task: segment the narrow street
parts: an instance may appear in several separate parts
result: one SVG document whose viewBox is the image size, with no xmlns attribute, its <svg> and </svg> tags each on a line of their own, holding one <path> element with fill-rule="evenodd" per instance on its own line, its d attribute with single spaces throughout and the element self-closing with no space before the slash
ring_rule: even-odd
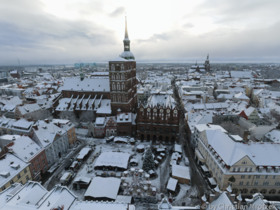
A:
<svg viewBox="0 0 280 210">
<path fill-rule="evenodd" d="M 43 185 L 47 190 L 51 190 L 59 180 L 59 176 L 61 173 L 65 168 L 66 164 L 66 160 L 68 160 L 72 158 L 78 154 L 79 152 L 86 144 L 84 141 L 80 141 L 82 142 L 73 150 L 71 150 L 71 152 L 67 154 L 67 156 L 63 158 L 59 164 L 59 166 L 54 172 Z"/>
<path fill-rule="evenodd" d="M 203 176 L 197 165 L 195 160 L 195 156 L 194 152 L 191 147 L 190 140 L 191 137 L 187 134 L 185 122 L 185 111 L 183 106 L 181 103 L 177 88 L 176 88 L 175 84 L 175 80 L 172 82 L 174 94 L 174 97 L 178 106 L 179 111 L 180 115 L 179 134 L 179 142 L 182 146 L 183 150 L 188 158 L 189 159 L 189 163 L 191 176 L 191 183 L 192 187 L 197 187 L 199 197 L 203 196 L 204 194 L 208 194 L 208 193 L 210 189 L 207 182 Z"/>
</svg>

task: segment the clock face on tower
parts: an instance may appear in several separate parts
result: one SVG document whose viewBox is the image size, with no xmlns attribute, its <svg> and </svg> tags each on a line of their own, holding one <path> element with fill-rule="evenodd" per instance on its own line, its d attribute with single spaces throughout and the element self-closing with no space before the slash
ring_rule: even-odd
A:
<svg viewBox="0 0 280 210">
<path fill-rule="evenodd" d="M 170 113 L 170 111 L 171 110 L 167 109 L 167 113 Z"/>
<path fill-rule="evenodd" d="M 175 115 L 177 112 L 177 110 L 174 110 Z"/>
<path fill-rule="evenodd" d="M 152 110 L 155 112 L 157 112 L 157 109 L 155 108 Z"/>
<path fill-rule="evenodd" d="M 150 112 L 150 108 L 147 108 L 147 111 Z"/>
</svg>

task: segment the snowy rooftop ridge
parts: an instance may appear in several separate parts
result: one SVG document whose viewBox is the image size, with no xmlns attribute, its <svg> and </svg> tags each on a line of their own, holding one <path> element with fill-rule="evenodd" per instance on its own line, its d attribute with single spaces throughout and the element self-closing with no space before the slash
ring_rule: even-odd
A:
<svg viewBox="0 0 280 210">
<path fill-rule="evenodd" d="M 220 130 L 206 130 L 205 133 L 209 144 L 217 153 L 226 164 L 230 166 L 234 165 L 238 161 L 242 159 L 243 157 L 248 156 L 251 160 L 256 166 L 280 166 L 280 159 L 278 158 L 280 151 L 280 144 L 267 142 L 252 142 L 247 144 L 236 142 L 227 135 Z"/>
<path fill-rule="evenodd" d="M 108 166 L 117 167 L 121 168 L 126 169 L 128 165 L 128 162 L 130 155 L 129 153 L 115 152 L 103 152 L 97 159 L 95 165 L 95 167 L 102 166 Z"/>
<path fill-rule="evenodd" d="M 174 99 L 171 95 L 167 94 L 154 94 L 156 95 L 152 95 L 148 98 L 147 103 L 146 107 L 147 106 L 154 107 L 159 106 L 163 106 L 161 107 L 168 108 L 166 107 L 172 108 L 172 109 L 176 107 L 176 104 Z"/>
<path fill-rule="evenodd" d="M 65 78 L 64 84 L 58 89 L 61 91 L 65 90 L 72 91 L 88 91 L 93 92 L 91 91 L 100 92 L 109 92 L 110 90 L 109 78 L 103 77 L 98 78 L 98 77 L 89 78 L 85 78 L 82 80 L 81 81 L 80 77 L 73 77 L 69 78 Z"/>
</svg>

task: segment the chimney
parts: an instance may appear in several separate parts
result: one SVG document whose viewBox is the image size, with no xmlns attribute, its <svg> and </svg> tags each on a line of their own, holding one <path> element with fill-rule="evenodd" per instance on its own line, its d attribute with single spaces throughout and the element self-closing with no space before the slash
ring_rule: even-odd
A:
<svg viewBox="0 0 280 210">
<path fill-rule="evenodd" d="M 36 130 L 38 130 L 38 126 L 37 125 L 33 125 L 33 129 Z"/>
<path fill-rule="evenodd" d="M 209 204 L 207 200 L 207 198 L 205 194 L 201 197 L 201 209 L 206 209 L 208 204 Z"/>
<path fill-rule="evenodd" d="M 212 203 L 218 196 L 219 195 L 211 194 L 209 196 L 209 203 Z"/>
<path fill-rule="evenodd" d="M 236 197 L 237 203 L 237 208 L 238 210 L 241 209 L 241 205 L 242 199 L 241 193 Z"/>
<path fill-rule="evenodd" d="M 243 134 L 243 138 L 245 143 L 249 143 L 248 142 L 250 138 L 250 131 L 249 130 L 245 130 Z"/>
</svg>

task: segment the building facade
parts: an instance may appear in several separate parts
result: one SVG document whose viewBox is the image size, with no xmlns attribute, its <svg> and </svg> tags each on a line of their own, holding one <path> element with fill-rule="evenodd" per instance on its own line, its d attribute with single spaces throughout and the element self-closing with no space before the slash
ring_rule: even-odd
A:
<svg viewBox="0 0 280 210">
<path fill-rule="evenodd" d="M 198 143 L 198 151 L 196 151 L 196 157 L 209 168 L 210 173 L 215 179 L 220 189 L 225 190 L 230 184 L 234 194 L 240 193 L 245 196 L 252 195 L 259 192 L 260 193 L 267 197 L 279 196 L 280 192 L 279 188 L 280 184 L 280 162 L 277 155 L 280 151 L 280 144 L 264 142 L 254 142 L 245 144 L 240 142 L 237 142 L 232 139 L 225 133 L 220 130 L 209 130 L 201 133 Z"/>
<path fill-rule="evenodd" d="M 179 127 L 179 113 L 174 100 L 171 95 L 161 94 L 151 95 L 145 105 L 141 104 L 138 110 L 137 115 L 137 134 L 139 139 L 144 140 L 150 140 L 157 141 L 155 140 L 164 141 L 174 141 L 178 139 Z"/>
</svg>

